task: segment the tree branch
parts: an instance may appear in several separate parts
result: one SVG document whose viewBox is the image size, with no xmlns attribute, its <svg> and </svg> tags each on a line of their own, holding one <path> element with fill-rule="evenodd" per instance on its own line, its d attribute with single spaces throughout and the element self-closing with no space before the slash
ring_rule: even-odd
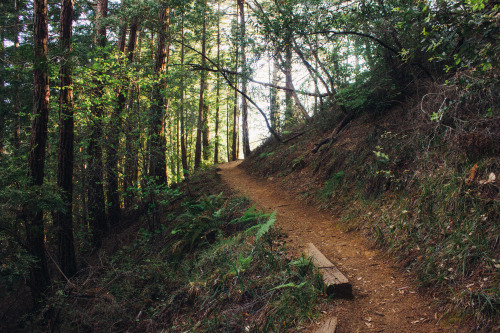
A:
<svg viewBox="0 0 500 333">
<path fill-rule="evenodd" d="M 290 91 L 294 92 L 298 94 L 314 97 L 327 97 L 331 95 L 330 93 L 326 93 L 320 94 L 303 91 L 298 90 L 281 86 L 275 85 L 274 84 L 260 81 L 258 81 L 249 77 L 245 77 L 248 81 L 267 87 L 274 88 L 279 90 Z M 219 73 L 223 72 L 227 74 L 240 76 L 243 77 L 245 76 L 242 73 L 234 71 L 221 68 L 216 69 L 212 68 L 204 67 L 198 64 L 184 64 L 191 67 L 196 70 L 205 70 L 210 72 Z"/>
<path fill-rule="evenodd" d="M 281 143 L 283 142 L 282 140 L 275 130 L 272 128 L 266 115 L 262 109 L 246 94 L 236 87 L 227 76 L 226 72 L 222 71 L 218 64 L 197 50 L 190 46 L 176 39 L 172 38 L 173 41 L 180 44 L 205 58 L 205 59 L 218 69 L 216 70 L 219 71 L 230 87 L 236 91 L 249 101 L 259 112 L 263 117 L 265 121 L 267 127 L 271 134 Z"/>
<path fill-rule="evenodd" d="M 353 31 L 336 31 L 326 30 L 322 30 L 320 31 L 313 32 L 307 33 L 300 33 L 298 34 L 307 35 L 325 34 L 340 35 L 353 35 L 368 38 L 376 42 L 380 45 L 387 49 L 395 54 L 399 55 L 399 51 L 398 51 L 387 44 L 383 41 L 378 38 L 371 35 L 359 32 Z"/>
</svg>

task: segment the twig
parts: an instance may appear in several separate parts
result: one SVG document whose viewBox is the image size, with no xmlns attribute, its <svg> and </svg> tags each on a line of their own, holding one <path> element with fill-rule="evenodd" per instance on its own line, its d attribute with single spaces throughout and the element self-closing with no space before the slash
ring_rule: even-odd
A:
<svg viewBox="0 0 500 333">
<path fill-rule="evenodd" d="M 70 286 L 75 289 L 77 288 L 75 284 L 71 282 L 61 269 L 57 263 L 53 258 L 49 252 L 47 250 L 46 253 L 51 260 L 53 262 L 57 269 L 61 274 Z"/>
</svg>

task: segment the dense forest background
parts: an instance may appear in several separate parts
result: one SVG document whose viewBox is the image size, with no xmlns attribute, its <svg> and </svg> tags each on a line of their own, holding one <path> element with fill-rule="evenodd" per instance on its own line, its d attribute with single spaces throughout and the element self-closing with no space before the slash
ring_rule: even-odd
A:
<svg viewBox="0 0 500 333">
<path fill-rule="evenodd" d="M 169 186 L 192 176 L 195 172 L 215 164 L 249 156 L 257 141 L 268 135 L 281 144 L 304 134 L 303 126 L 319 126 L 311 119 L 323 116 L 333 120 L 332 134 L 317 144 L 316 150 L 333 139 L 348 123 L 364 114 L 376 115 L 404 102 L 407 96 L 418 96 L 421 112 L 430 123 L 456 137 L 459 146 L 466 147 L 468 159 L 498 154 L 499 94 L 498 66 L 500 4 L 492 0 L 430 1 L 402 0 L 395 1 L 251 0 L 224 1 L 206 0 L 83 1 L 9 0 L 0 4 L 0 211 L 1 294 L 8 294 L 26 282 L 35 301 L 41 300 L 54 279 L 69 279 L 79 271 L 79 258 L 95 252 L 133 214 L 145 214 L 150 232 L 160 229 L 160 207 L 167 200 L 176 200 L 176 191 Z M 379 149 L 377 158 L 389 158 Z"/>
</svg>

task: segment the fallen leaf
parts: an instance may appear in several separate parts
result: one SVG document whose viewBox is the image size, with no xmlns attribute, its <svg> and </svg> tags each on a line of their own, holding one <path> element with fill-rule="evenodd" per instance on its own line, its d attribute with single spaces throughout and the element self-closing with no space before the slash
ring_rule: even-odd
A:
<svg viewBox="0 0 500 333">
<path fill-rule="evenodd" d="M 469 175 L 466 181 L 466 185 L 470 185 L 474 179 L 478 168 L 478 164 L 476 163 L 471 169 L 469 172 Z"/>
</svg>

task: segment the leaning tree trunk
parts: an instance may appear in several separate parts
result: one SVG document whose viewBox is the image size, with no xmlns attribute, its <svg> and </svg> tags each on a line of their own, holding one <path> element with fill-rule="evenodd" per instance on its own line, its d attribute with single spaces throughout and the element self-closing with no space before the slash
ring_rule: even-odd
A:
<svg viewBox="0 0 500 333">
<path fill-rule="evenodd" d="M 48 54 L 48 45 L 47 0 L 34 0 L 34 82 L 33 117 L 31 129 L 30 146 L 28 158 L 28 176 L 30 184 L 34 186 L 39 186 L 43 185 L 48 125 L 49 97 Z M 44 235 L 43 210 L 37 206 L 33 211 L 26 211 L 26 234 L 28 246 L 32 256 L 38 261 L 31 266 L 31 273 L 30 284 L 32 295 L 35 300 L 39 300 L 50 282 L 50 278 L 47 265 L 44 242 Z"/>
<path fill-rule="evenodd" d="M 69 58 L 72 50 L 72 40 L 73 0 L 63 0 L 61 10 L 61 21 L 60 38 L 61 48 L 64 55 L 60 70 L 61 89 L 60 96 L 60 118 L 57 183 L 60 188 L 62 193 L 62 197 L 66 207 L 66 211 L 58 211 L 54 216 L 54 222 L 57 227 L 58 250 L 57 255 L 61 270 L 68 277 L 72 277 L 76 272 L 76 262 L 74 246 L 73 231 L 72 207 L 73 203 L 73 174 L 74 154 L 73 150 L 74 146 L 73 93 L 72 66 Z"/>
</svg>

